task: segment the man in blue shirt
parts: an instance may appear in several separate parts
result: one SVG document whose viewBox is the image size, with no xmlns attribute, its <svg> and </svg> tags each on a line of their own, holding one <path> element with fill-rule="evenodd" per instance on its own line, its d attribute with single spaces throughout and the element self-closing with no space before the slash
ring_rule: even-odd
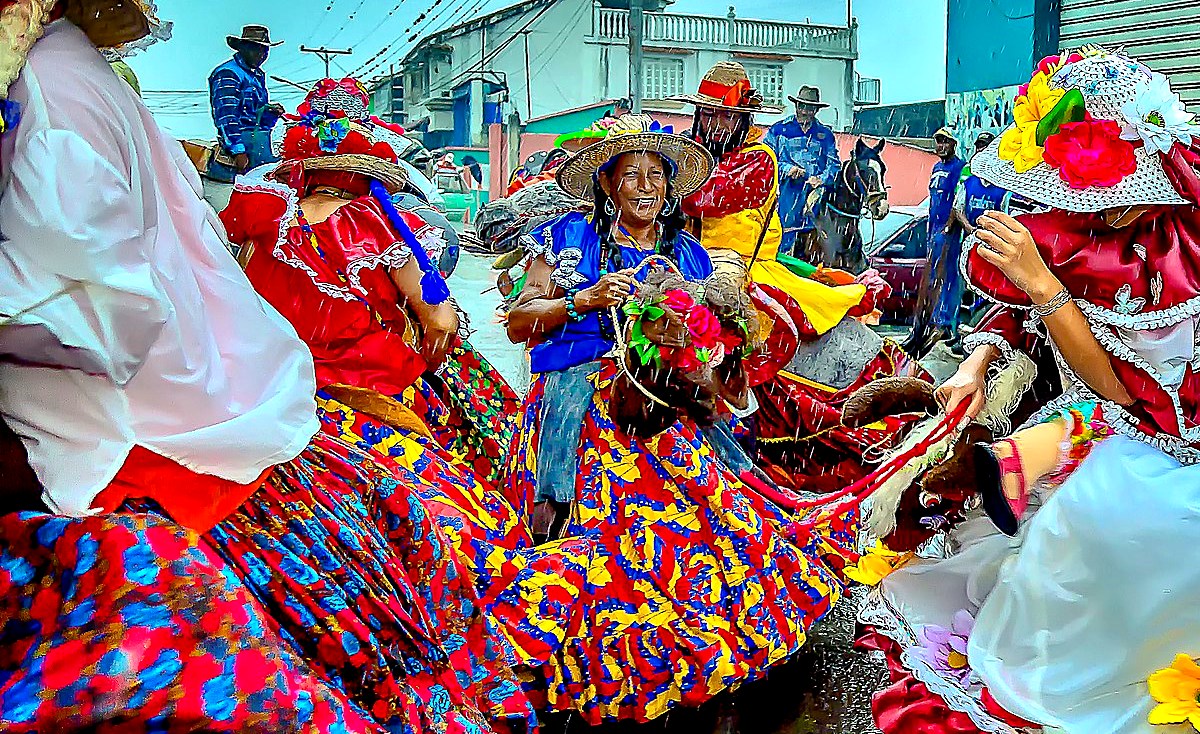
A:
<svg viewBox="0 0 1200 734">
<path fill-rule="evenodd" d="M 927 280 L 918 301 L 913 331 L 903 348 L 911 354 L 921 356 L 939 340 L 956 341 L 959 310 L 963 292 L 963 283 L 958 264 L 962 241 L 962 229 L 954 225 L 952 218 L 955 195 L 962 172 L 966 164 L 957 154 L 957 142 L 949 128 L 943 127 L 934 134 L 935 151 L 940 159 L 933 168 L 930 181 L 928 237 L 929 248 Z"/>
<path fill-rule="evenodd" d="M 285 110 L 281 105 L 270 103 L 264 73 L 261 68 L 267 59 L 271 48 L 283 42 L 271 43 L 269 31 L 265 26 L 249 25 L 244 28 L 241 36 L 229 36 L 226 41 L 235 52 L 234 57 L 215 69 L 209 77 L 210 98 L 214 122 L 218 133 L 218 147 L 207 172 L 209 177 L 219 181 L 232 182 L 235 176 L 252 168 L 276 160 L 270 148 L 269 133 Z"/>
<path fill-rule="evenodd" d="M 813 198 L 814 191 L 823 194 L 832 186 L 841 166 L 833 131 L 815 118 L 818 110 L 829 105 L 821 102 L 817 87 L 802 86 L 797 95 L 788 97 L 795 105 L 795 116 L 777 123 L 771 127 L 765 141 L 775 152 L 779 161 L 780 190 L 778 206 L 784 232 L 780 251 L 819 263 L 822 250 L 817 239 L 816 220 L 823 197 Z M 809 207 L 810 197 L 817 203 Z"/>
</svg>

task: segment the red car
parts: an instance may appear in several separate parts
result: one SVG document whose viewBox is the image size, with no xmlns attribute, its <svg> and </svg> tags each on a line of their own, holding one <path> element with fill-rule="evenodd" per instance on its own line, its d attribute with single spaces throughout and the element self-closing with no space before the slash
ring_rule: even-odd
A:
<svg viewBox="0 0 1200 734">
<path fill-rule="evenodd" d="M 914 312 L 920 288 L 925 279 L 928 266 L 928 206 L 906 207 L 897 205 L 881 222 L 861 221 L 860 227 L 870 267 L 876 269 L 893 288 L 893 294 L 879 305 L 885 323 L 909 323 Z"/>
</svg>

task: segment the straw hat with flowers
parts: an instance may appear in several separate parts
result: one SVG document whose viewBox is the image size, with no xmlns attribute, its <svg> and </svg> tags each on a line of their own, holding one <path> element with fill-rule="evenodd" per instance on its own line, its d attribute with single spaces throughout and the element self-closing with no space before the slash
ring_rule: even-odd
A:
<svg viewBox="0 0 1200 734">
<path fill-rule="evenodd" d="M 1014 124 L 971 160 L 972 171 L 981 178 L 1041 204 L 1066 211 L 1091 212 L 1144 205 L 1196 203 L 1200 198 L 1200 179 L 1195 168 L 1200 159 L 1200 130 L 1165 76 L 1126 55 L 1089 46 L 1080 52 L 1044 59 L 1029 83 L 1022 87 L 1014 109 Z"/>
<path fill-rule="evenodd" d="M 398 163 L 396 154 L 392 146 L 378 140 L 371 129 L 342 117 L 327 116 L 313 112 L 288 129 L 282 148 L 283 160 L 270 176 L 276 180 L 286 183 L 295 183 L 302 172 L 333 171 L 358 174 L 383 184 L 390 193 L 401 191 L 409 180 L 406 172 Z"/>
<path fill-rule="evenodd" d="M 647 115 L 627 115 L 620 118 L 606 130 L 603 138 L 592 141 L 569 158 L 557 171 L 556 180 L 562 189 L 578 199 L 589 200 L 593 197 L 595 177 L 607 164 L 625 153 L 651 152 L 663 156 L 672 170 L 674 194 L 682 198 L 694 193 L 708 180 L 714 167 L 714 162 L 709 152 L 698 143 L 681 135 L 674 134 L 671 128 L 662 126 Z"/>
</svg>

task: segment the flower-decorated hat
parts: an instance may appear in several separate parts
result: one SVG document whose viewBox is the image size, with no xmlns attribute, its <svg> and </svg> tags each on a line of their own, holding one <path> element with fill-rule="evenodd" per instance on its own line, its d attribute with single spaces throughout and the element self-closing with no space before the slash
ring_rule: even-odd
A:
<svg viewBox="0 0 1200 734">
<path fill-rule="evenodd" d="M 1200 181 L 1194 166 L 1200 159 L 1200 152 L 1191 148 L 1200 137 L 1200 131 L 1166 77 L 1125 55 L 1089 46 L 1077 53 L 1044 59 L 1029 83 L 1021 88 L 1014 110 L 1014 124 L 971 161 L 972 172 L 988 181 L 1041 204 L 1068 211 L 1097 212 L 1113 208 L 1158 204 L 1175 205 L 1200 202 Z"/>
<path fill-rule="evenodd" d="M 572 155 L 557 171 L 556 180 L 561 188 L 576 199 L 590 200 L 593 196 L 593 186 L 600 169 L 624 153 L 650 152 L 659 154 L 670 163 L 675 195 L 685 197 L 696 191 L 707 181 L 714 167 L 712 156 L 702 145 L 681 135 L 674 134 L 672 127 L 663 127 L 647 115 L 626 115 L 619 118 L 606 130 L 603 138 L 593 142 Z"/>
<path fill-rule="evenodd" d="M 406 172 L 398 163 L 398 158 L 391 145 L 377 139 L 372 130 L 338 113 L 328 115 L 312 110 L 289 127 L 284 139 L 281 152 L 282 161 L 270 177 L 299 189 L 304 188 L 307 174 L 313 172 L 338 172 L 357 175 L 382 183 L 390 193 L 401 192 L 408 180 Z"/>
<path fill-rule="evenodd" d="M 745 69 L 740 63 L 729 61 L 721 61 L 711 67 L 702 79 L 696 94 L 677 96 L 670 99 L 702 107 L 749 113 L 764 113 L 777 114 L 783 112 L 782 108 L 765 105 L 763 96 L 752 85 Z"/>
<path fill-rule="evenodd" d="M 404 138 L 405 132 L 403 127 L 385 121 L 371 114 L 369 93 L 360 81 L 352 77 L 346 77 L 340 80 L 325 79 L 318 82 L 297 109 L 297 116 L 286 117 L 286 123 L 290 128 L 312 113 L 328 116 L 343 117 L 368 129 L 376 141 L 388 144 L 398 154 L 413 144 Z"/>
</svg>

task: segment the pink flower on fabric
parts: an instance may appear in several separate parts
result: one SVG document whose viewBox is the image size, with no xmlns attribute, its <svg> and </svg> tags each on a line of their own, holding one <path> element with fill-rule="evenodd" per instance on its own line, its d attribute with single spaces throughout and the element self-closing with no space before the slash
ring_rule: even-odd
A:
<svg viewBox="0 0 1200 734">
<path fill-rule="evenodd" d="M 1089 116 L 1080 122 L 1062 124 L 1058 133 L 1047 138 L 1044 150 L 1044 159 L 1047 164 L 1058 169 L 1061 177 L 1073 189 L 1114 186 L 1136 170 L 1137 164 L 1134 145 L 1129 141 L 1121 139 L 1121 127 L 1116 121 L 1095 119 Z"/>
<path fill-rule="evenodd" d="M 960 610 L 954 617 L 950 629 L 935 624 L 925 625 L 919 634 L 919 647 L 914 656 L 928 664 L 934 671 L 945 677 L 956 681 L 965 688 L 969 684 L 972 674 L 967 655 L 967 644 L 975 622 L 972 615 L 967 610 Z"/>
</svg>

